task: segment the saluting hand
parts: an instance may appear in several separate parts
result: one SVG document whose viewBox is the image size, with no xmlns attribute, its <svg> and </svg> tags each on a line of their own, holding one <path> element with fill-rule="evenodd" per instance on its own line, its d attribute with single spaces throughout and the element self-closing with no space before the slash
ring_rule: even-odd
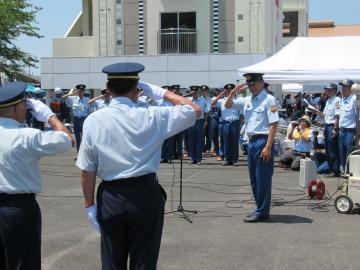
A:
<svg viewBox="0 0 360 270">
<path fill-rule="evenodd" d="M 264 162 L 266 162 L 270 161 L 271 157 L 271 148 L 267 146 L 265 146 L 262 151 L 260 157 L 261 158 L 262 158 Z"/>
<path fill-rule="evenodd" d="M 237 94 L 243 91 L 247 88 L 247 84 L 245 83 L 243 84 L 237 85 L 231 92 L 236 95 Z"/>
</svg>

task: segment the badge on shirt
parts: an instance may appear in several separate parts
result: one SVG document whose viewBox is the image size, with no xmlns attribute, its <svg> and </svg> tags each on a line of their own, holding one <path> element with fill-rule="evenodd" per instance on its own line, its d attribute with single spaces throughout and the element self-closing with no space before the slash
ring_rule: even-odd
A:
<svg viewBox="0 0 360 270">
<path fill-rule="evenodd" d="M 274 105 L 272 106 L 271 107 L 271 112 L 274 113 L 277 111 L 277 107 L 278 106 Z"/>
</svg>

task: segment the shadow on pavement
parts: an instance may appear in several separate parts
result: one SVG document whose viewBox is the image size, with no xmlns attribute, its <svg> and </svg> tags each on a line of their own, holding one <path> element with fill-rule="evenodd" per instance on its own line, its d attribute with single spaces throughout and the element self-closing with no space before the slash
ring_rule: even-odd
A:
<svg viewBox="0 0 360 270">
<path fill-rule="evenodd" d="M 277 215 L 271 214 L 270 224 L 271 223 L 276 223 L 293 224 L 297 224 L 304 223 L 309 224 L 313 222 L 313 220 L 308 218 L 303 217 L 294 215 Z"/>
</svg>

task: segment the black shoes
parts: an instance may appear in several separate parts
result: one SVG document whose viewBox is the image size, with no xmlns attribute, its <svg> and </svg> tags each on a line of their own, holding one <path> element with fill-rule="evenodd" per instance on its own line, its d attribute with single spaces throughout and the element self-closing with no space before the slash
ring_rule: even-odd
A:
<svg viewBox="0 0 360 270">
<path fill-rule="evenodd" d="M 266 217 L 264 218 L 260 217 L 253 213 L 248 215 L 247 215 L 244 220 L 244 222 L 249 223 L 255 223 L 264 222 L 268 222 L 270 221 L 270 217 Z"/>
<path fill-rule="evenodd" d="M 341 177 L 340 176 L 340 174 L 336 174 L 333 172 L 331 173 L 330 173 L 323 175 L 327 178 Z"/>
</svg>

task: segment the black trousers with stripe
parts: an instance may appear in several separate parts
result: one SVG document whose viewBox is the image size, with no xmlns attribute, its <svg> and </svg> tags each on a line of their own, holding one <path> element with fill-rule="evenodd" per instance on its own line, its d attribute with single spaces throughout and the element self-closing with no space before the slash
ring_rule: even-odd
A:
<svg viewBox="0 0 360 270">
<path fill-rule="evenodd" d="M 4 194 L 0 194 L 0 270 L 37 270 L 41 269 L 41 214 L 39 206 L 35 199 L 35 195 L 31 194 L 18 194 L 14 195 Z"/>
<path fill-rule="evenodd" d="M 102 269 L 107 270 L 112 270 L 127 269 L 128 256 L 130 259 L 130 269 L 135 270 L 155 270 L 159 253 L 161 240 L 164 216 L 164 207 L 166 199 L 166 193 L 159 184 L 156 178 L 156 174 L 148 174 L 143 176 L 112 181 L 103 181 L 99 186 L 97 194 L 98 219 L 101 230 L 101 251 Z"/>
</svg>

